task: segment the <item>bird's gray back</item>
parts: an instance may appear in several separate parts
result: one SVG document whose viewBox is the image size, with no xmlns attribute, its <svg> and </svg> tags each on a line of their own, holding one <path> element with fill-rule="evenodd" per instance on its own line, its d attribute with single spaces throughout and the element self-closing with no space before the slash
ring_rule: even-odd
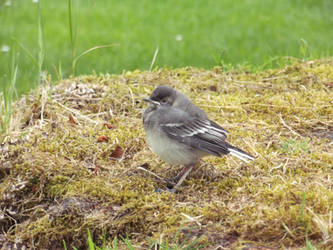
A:
<svg viewBox="0 0 333 250">
<path fill-rule="evenodd" d="M 190 115 L 190 116 L 202 119 L 208 119 L 207 115 L 206 115 L 205 111 L 196 106 L 183 94 L 178 91 L 175 92 L 177 92 L 177 96 L 175 101 L 173 105 L 174 108 L 179 109 Z"/>
</svg>

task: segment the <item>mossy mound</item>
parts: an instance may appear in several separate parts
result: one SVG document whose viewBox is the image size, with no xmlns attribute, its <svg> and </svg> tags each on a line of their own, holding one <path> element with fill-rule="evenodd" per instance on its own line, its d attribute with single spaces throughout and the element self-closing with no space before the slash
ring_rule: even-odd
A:
<svg viewBox="0 0 333 250">
<path fill-rule="evenodd" d="M 193 242 L 195 238 L 201 238 L 196 244 L 207 244 L 206 248 L 237 248 L 260 246 L 275 248 L 284 247 L 304 247 L 307 242 L 324 249 L 333 248 L 333 87 L 333 60 L 320 61 L 298 62 L 284 68 L 256 73 L 237 71 L 224 72 L 219 68 L 205 70 L 192 68 L 172 69 L 161 69 L 151 72 L 126 72 L 121 75 L 84 76 L 65 80 L 54 88 L 42 87 L 38 93 L 23 98 L 16 103 L 12 126 L 13 131 L 1 137 L 0 154 L 0 245 L 11 247 L 15 244 L 23 246 L 50 249 L 63 248 L 63 240 L 69 248 L 73 246 L 84 249 L 87 245 L 87 228 L 91 232 L 94 242 L 100 246 L 105 239 L 110 244 L 115 237 L 127 237 L 135 248 L 147 249 L 151 242 L 172 242 L 174 238 L 179 242 Z M 148 171 L 165 178 L 173 177 L 182 167 L 164 164 L 150 151 L 145 142 L 141 117 L 145 105 L 142 101 L 158 84 L 170 84 L 185 94 L 208 113 L 210 118 L 231 132 L 228 141 L 256 156 L 256 160 L 248 165 L 230 156 L 224 158 L 208 157 L 189 175 L 178 194 L 161 191 L 166 187 Z"/>
</svg>

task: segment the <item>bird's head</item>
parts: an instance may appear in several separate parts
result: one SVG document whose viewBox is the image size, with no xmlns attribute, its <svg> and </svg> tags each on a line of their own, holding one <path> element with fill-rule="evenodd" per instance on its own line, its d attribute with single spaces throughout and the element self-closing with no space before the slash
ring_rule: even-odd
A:
<svg viewBox="0 0 333 250">
<path fill-rule="evenodd" d="M 149 97 L 150 98 L 144 98 L 143 100 L 150 103 L 154 106 L 172 106 L 174 103 L 176 99 L 177 94 L 176 90 L 168 86 L 162 85 L 160 85 L 155 89 Z"/>
</svg>

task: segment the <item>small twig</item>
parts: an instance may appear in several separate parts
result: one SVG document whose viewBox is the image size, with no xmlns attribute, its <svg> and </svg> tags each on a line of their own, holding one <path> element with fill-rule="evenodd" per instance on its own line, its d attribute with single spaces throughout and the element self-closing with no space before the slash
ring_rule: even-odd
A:
<svg viewBox="0 0 333 250">
<path fill-rule="evenodd" d="M 203 107 L 218 108 L 233 108 L 242 109 L 243 107 L 250 106 L 259 106 L 268 107 L 285 108 L 290 108 L 290 106 L 284 105 L 265 104 L 253 103 L 248 103 L 246 104 L 242 104 L 238 106 L 226 105 L 209 105 L 201 104 L 199 105 Z M 310 110 L 314 108 L 315 107 L 292 106 L 294 107 L 291 108 L 298 109 L 308 109 Z M 323 108 L 330 107 L 330 105 L 324 105 L 320 106 L 315 108 Z"/>
<path fill-rule="evenodd" d="M 331 228 L 329 227 L 330 223 L 331 222 L 326 222 L 320 217 L 316 214 L 308 207 L 305 208 L 312 214 L 313 218 L 312 220 L 317 224 L 317 226 L 320 230 L 322 234 L 322 239 L 323 237 L 324 242 L 328 240 L 330 235 L 329 232 L 329 231 Z"/>
<path fill-rule="evenodd" d="M 74 100 L 72 101 L 76 100 L 83 101 L 83 100 L 92 101 L 99 101 L 103 98 L 101 98 L 85 97 L 74 94 L 71 94 L 73 95 L 68 97 L 64 96 L 66 97 L 61 96 L 62 100 Z"/>
<path fill-rule="evenodd" d="M 267 78 L 263 78 L 264 81 L 275 80 L 280 79 L 284 79 L 289 77 L 290 76 L 286 76 L 282 75 L 283 76 L 279 76 Z"/>
<path fill-rule="evenodd" d="M 130 94 L 132 102 L 132 106 L 135 107 L 135 102 L 133 93 L 130 87 L 128 87 Z"/>
<path fill-rule="evenodd" d="M 99 117 L 98 116 L 106 115 L 109 113 L 105 111 L 103 112 L 88 114 L 87 117 L 97 117 L 95 116 Z"/>
<path fill-rule="evenodd" d="M 113 113 L 112 109 L 110 108 L 108 112 L 109 112 L 110 117 L 113 117 L 114 116 Z"/>
<path fill-rule="evenodd" d="M 81 114 L 79 114 L 81 113 L 73 109 L 69 108 L 64 105 L 60 103 L 55 101 L 56 105 L 57 104 L 68 111 L 72 112 L 73 113 L 77 116 L 84 120 L 88 121 L 97 125 L 98 124 L 100 123 L 98 122 L 93 120 L 88 117 Z"/>
<path fill-rule="evenodd" d="M 152 172 L 142 167 L 138 167 L 137 169 L 144 171 L 148 173 L 153 176 L 159 180 L 163 183 L 165 184 L 169 184 L 169 182 L 168 182 L 163 178 Z"/>
<path fill-rule="evenodd" d="M 282 170 L 283 168 L 283 173 L 284 175 L 286 171 L 286 167 L 289 161 L 289 158 L 287 158 L 286 163 L 285 161 L 285 165 L 284 163 Z"/>
<path fill-rule="evenodd" d="M 246 146 L 247 145 L 255 152 L 256 156 L 261 156 L 260 152 L 259 154 L 258 152 L 253 145 L 248 142 L 243 138 L 242 141 L 245 142 Z"/>
<path fill-rule="evenodd" d="M 286 183 L 286 180 L 280 175 L 274 175 L 280 178 L 283 182 L 284 183 Z"/>
<path fill-rule="evenodd" d="M 196 220 L 200 218 L 204 215 L 196 216 L 197 217 L 192 217 L 184 213 L 181 213 L 181 215 L 182 215 L 189 220 L 196 223 L 198 226 L 201 226 L 201 223 Z"/>
<path fill-rule="evenodd" d="M 50 86 L 49 85 L 45 85 L 42 87 L 41 94 L 41 114 L 40 125 L 41 127 L 44 123 L 44 112 L 47 101 L 47 94 L 50 88 Z"/>
<path fill-rule="evenodd" d="M 279 114 L 280 120 L 283 125 L 291 131 L 289 132 L 291 132 L 296 135 L 300 137 L 302 137 L 299 133 L 295 132 L 291 127 L 287 125 L 283 119 L 281 114 Z"/>
<path fill-rule="evenodd" d="M 269 169 L 269 172 L 274 171 L 272 170 L 278 169 L 282 167 L 282 163 Z"/>
<path fill-rule="evenodd" d="M 294 235 L 283 221 L 282 224 L 282 225 L 289 235 L 294 239 L 295 239 L 295 236 Z"/>
</svg>

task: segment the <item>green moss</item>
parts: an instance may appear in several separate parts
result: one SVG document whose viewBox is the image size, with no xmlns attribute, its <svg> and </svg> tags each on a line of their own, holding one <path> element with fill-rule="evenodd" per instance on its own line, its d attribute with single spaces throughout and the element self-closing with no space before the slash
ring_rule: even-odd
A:
<svg viewBox="0 0 333 250">
<path fill-rule="evenodd" d="M 191 68 L 173 69 L 159 69 L 152 72 L 126 72 L 121 75 L 83 76 L 66 80 L 48 92 L 48 98 L 43 98 L 43 91 L 26 98 L 26 104 L 17 107 L 16 114 L 21 114 L 18 131 L 0 136 L 3 142 L 0 146 L 0 166 L 7 166 L 0 171 L 0 203 L 6 216 L 0 222 L 4 232 L 11 230 L 12 240 L 19 237 L 28 247 L 33 242 L 37 248 L 62 247 L 62 239 L 71 246 L 86 247 L 86 230 L 89 229 L 95 242 L 101 242 L 103 231 L 108 242 L 118 235 L 129 237 L 134 246 L 148 247 L 150 243 L 147 239 L 158 242 L 161 238 L 189 240 L 201 237 L 200 242 L 209 243 L 212 247 L 220 245 L 231 248 L 241 248 L 250 245 L 299 248 L 305 246 L 306 234 L 314 245 L 320 243 L 324 250 L 333 247 L 333 240 L 326 236 L 333 233 L 331 214 L 333 209 L 332 180 L 333 150 L 331 141 L 333 109 L 332 100 L 333 61 L 326 61 L 297 62 L 282 69 L 270 70 L 253 74 L 240 71 L 223 72 L 220 68 L 205 70 Z M 149 149 L 145 142 L 141 117 L 145 104 L 141 101 L 159 84 L 170 84 L 186 94 L 197 104 L 207 111 L 209 117 L 222 125 L 231 132 L 228 141 L 254 154 L 257 159 L 252 163 L 246 164 L 229 157 L 221 158 L 207 157 L 201 165 L 191 173 L 178 194 L 159 191 L 165 187 L 152 176 L 138 169 L 141 165 L 166 179 L 177 173 L 181 168 L 162 163 Z M 118 144 L 124 150 L 118 159 L 110 157 Z M 97 142 L 100 135 L 106 136 L 109 141 Z M 112 124 L 112 129 L 106 128 L 105 123 Z"/>
</svg>

